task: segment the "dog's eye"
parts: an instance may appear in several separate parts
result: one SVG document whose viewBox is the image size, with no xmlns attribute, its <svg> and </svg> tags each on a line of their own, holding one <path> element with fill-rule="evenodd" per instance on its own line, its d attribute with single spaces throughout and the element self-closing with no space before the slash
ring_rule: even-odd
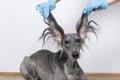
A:
<svg viewBox="0 0 120 80">
<path fill-rule="evenodd" d="M 69 44 L 70 42 L 67 40 L 64 41 L 65 44 Z"/>
<path fill-rule="evenodd" d="M 80 43 L 82 41 L 79 39 L 74 40 L 78 43 Z"/>
</svg>

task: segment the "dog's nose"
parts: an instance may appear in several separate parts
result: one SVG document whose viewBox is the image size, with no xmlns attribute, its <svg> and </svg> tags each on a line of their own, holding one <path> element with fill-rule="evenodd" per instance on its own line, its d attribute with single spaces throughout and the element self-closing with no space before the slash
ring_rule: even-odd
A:
<svg viewBox="0 0 120 80">
<path fill-rule="evenodd" d="M 72 57 L 75 59 L 77 59 L 79 57 L 79 53 L 75 51 L 75 52 L 72 53 Z"/>
</svg>

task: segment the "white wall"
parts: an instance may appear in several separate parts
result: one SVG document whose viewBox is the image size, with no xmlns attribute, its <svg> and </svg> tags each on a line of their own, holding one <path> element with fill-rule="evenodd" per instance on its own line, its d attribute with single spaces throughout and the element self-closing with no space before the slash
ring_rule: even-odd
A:
<svg viewBox="0 0 120 80">
<path fill-rule="evenodd" d="M 41 16 L 35 10 L 35 5 L 42 2 L 42 0 L 1 0 L 0 3 L 0 72 L 4 72 L 19 71 L 19 66 L 24 56 L 29 55 L 41 48 L 40 46 L 41 42 L 36 42 L 36 41 L 40 35 L 42 33 L 43 29 L 47 27 L 44 23 Z M 85 72 L 97 72 L 116 73 L 120 73 L 120 22 L 120 3 L 111 6 L 106 10 L 96 12 L 94 15 L 91 15 L 91 19 L 95 20 L 101 27 L 101 29 L 98 33 L 98 41 L 93 34 L 89 37 L 91 38 L 90 43 L 88 43 L 88 49 L 85 48 L 85 50 L 82 54 L 80 61 L 80 65 L 81 65 Z M 69 2 L 66 1 L 68 0 L 63 0 L 57 4 L 57 7 L 53 12 L 54 15 L 59 24 L 64 27 L 65 32 L 75 32 L 75 25 L 77 21 L 81 15 L 83 9 L 84 9 L 88 2 L 88 0 L 69 0 Z"/>
</svg>

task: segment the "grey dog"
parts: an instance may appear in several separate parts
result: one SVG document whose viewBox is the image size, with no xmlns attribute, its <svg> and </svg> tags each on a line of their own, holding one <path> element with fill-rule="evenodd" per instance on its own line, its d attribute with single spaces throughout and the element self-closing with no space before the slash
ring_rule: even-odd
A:
<svg viewBox="0 0 120 80">
<path fill-rule="evenodd" d="M 48 18 L 49 19 L 44 19 L 44 21 L 49 27 L 44 30 L 42 36 L 43 41 L 45 42 L 46 38 L 48 35 L 54 38 L 55 42 L 56 41 L 59 45 L 60 43 L 61 49 L 55 53 L 48 50 L 40 50 L 28 57 L 26 56 L 22 62 L 20 66 L 20 70 L 21 74 L 24 78 L 26 80 L 88 80 L 85 74 L 79 65 L 77 61 L 79 59 L 80 55 L 80 50 L 82 49 L 82 45 L 84 44 L 88 32 L 92 32 L 95 33 L 95 27 L 90 24 L 93 23 L 97 24 L 93 21 L 88 21 L 88 16 L 84 14 L 82 14 L 82 15 L 78 21 L 76 25 L 76 33 L 71 33 L 65 34 L 64 31 L 61 26 L 59 26 L 52 14 L 51 12 Z"/>
</svg>

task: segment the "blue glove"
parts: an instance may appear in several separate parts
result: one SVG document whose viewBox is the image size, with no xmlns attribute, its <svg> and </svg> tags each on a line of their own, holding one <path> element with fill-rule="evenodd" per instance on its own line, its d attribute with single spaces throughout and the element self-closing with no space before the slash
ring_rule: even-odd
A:
<svg viewBox="0 0 120 80">
<path fill-rule="evenodd" d="M 90 1 L 85 9 L 83 13 L 88 15 L 93 11 L 99 9 L 97 10 L 106 9 L 108 6 L 107 0 L 90 0 Z"/>
<path fill-rule="evenodd" d="M 56 6 L 55 2 L 52 0 L 47 1 L 49 2 L 45 2 L 41 4 L 39 4 L 36 6 L 36 10 L 40 10 L 39 11 L 41 15 L 42 16 L 47 19 L 49 15 L 49 14 Z"/>
</svg>

